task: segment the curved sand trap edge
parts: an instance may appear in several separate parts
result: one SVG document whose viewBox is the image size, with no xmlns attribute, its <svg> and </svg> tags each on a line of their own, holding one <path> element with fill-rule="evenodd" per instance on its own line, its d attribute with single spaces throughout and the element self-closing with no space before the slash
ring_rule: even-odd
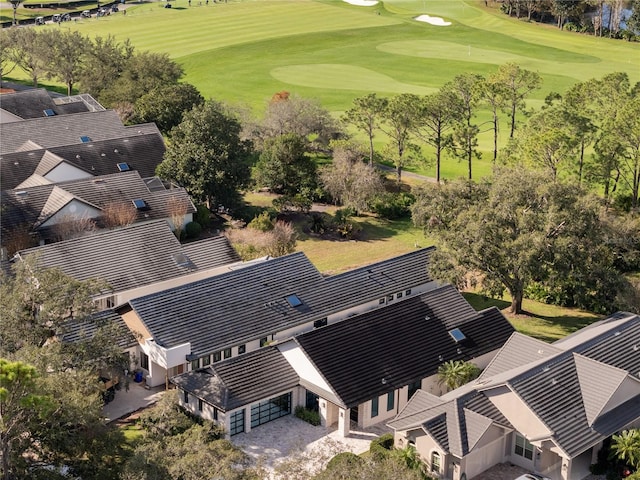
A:
<svg viewBox="0 0 640 480">
<path fill-rule="evenodd" d="M 449 26 L 453 23 L 445 21 L 440 17 L 432 17 L 428 15 L 424 14 L 414 18 L 417 21 L 429 23 L 429 24 L 437 26 Z"/>
<path fill-rule="evenodd" d="M 376 0 L 343 0 L 347 3 L 358 6 L 373 6 L 377 4 L 379 2 Z"/>
</svg>

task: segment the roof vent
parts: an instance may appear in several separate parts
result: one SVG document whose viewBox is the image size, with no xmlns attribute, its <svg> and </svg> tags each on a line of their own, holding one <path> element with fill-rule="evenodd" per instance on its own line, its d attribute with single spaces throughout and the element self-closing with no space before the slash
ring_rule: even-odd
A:
<svg viewBox="0 0 640 480">
<path fill-rule="evenodd" d="M 462 354 L 462 350 L 461 348 L 457 348 L 457 353 L 458 355 Z"/>
<path fill-rule="evenodd" d="M 115 148 L 114 151 L 114 153 L 118 154 L 119 152 L 117 148 Z"/>
<path fill-rule="evenodd" d="M 78 153 L 75 157 L 77 159 L 81 159 L 81 157 Z"/>
<path fill-rule="evenodd" d="M 551 379 L 551 384 L 554 385 L 556 385 L 558 382 L 558 380 L 554 378 Z"/>
<path fill-rule="evenodd" d="M 133 199 L 132 202 L 136 209 L 141 211 L 148 210 L 150 208 L 146 201 L 142 199 Z"/>
<path fill-rule="evenodd" d="M 448 331 L 449 334 L 453 339 L 456 343 L 459 343 L 465 340 L 466 340 L 466 336 L 463 333 L 458 327 Z"/>
<path fill-rule="evenodd" d="M 444 356 L 440 355 L 439 354 L 438 359 L 441 363 L 443 361 L 443 357 Z"/>
</svg>

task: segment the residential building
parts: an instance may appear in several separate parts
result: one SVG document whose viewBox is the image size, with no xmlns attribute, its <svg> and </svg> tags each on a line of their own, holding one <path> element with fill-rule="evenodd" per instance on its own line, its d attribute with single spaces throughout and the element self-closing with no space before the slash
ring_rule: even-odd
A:
<svg viewBox="0 0 640 480">
<path fill-rule="evenodd" d="M 298 404 L 318 411 L 324 426 L 336 425 L 342 435 L 347 436 L 353 426 L 365 428 L 395 417 L 416 390 L 423 388 L 440 394 L 443 390 L 437 378 L 438 367 L 447 360 L 468 360 L 484 368 L 513 331 L 513 327 L 495 307 L 477 313 L 454 287 L 447 285 L 415 295 L 404 296 L 398 301 L 325 326 L 316 323 L 316 327 L 282 339 L 269 346 L 235 358 L 214 362 L 174 377 L 170 380 L 179 388 L 181 405 L 196 414 L 217 422 L 231 435 L 246 431 L 290 413 Z"/>
<path fill-rule="evenodd" d="M 477 380 L 440 397 L 421 390 L 389 425 L 395 430 L 395 446 L 402 448 L 411 443 L 436 478 L 458 480 L 471 479 L 497 463 L 509 462 L 540 473 L 554 480 L 579 480 L 589 475 L 589 466 L 597 461 L 597 455 L 606 439 L 620 430 L 640 426 L 640 315 L 620 312 L 551 344 L 544 343 L 515 332 Z"/>
</svg>

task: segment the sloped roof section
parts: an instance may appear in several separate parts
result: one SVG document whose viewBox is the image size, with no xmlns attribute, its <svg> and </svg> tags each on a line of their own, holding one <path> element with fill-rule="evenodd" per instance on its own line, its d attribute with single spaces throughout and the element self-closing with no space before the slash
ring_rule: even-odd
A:
<svg viewBox="0 0 640 480">
<path fill-rule="evenodd" d="M 276 347 L 266 347 L 250 353 L 214 364 L 207 368 L 185 373 L 172 378 L 172 383 L 223 411 L 228 411 L 281 393 L 298 385 L 299 377 Z"/>
<path fill-rule="evenodd" d="M 84 319 L 78 319 L 67 321 L 64 326 L 64 332 L 61 341 L 69 343 L 91 340 L 100 332 L 104 335 L 108 335 L 109 341 L 116 342 L 119 347 L 123 349 L 130 348 L 138 345 L 137 340 L 123 321 L 121 316 L 117 314 L 114 310 L 108 309 L 94 314 L 88 318 Z"/>
<path fill-rule="evenodd" d="M 488 309 L 465 321 L 455 317 L 455 312 L 466 312 L 452 303 L 452 315 L 447 315 L 443 310 L 439 317 L 433 316 L 432 302 L 437 305 L 445 298 L 451 301 L 465 302 L 462 296 L 453 294 L 454 288 L 449 285 L 387 307 L 362 314 L 347 321 L 341 322 L 297 336 L 297 341 L 324 376 L 345 405 L 349 408 L 369 399 L 434 374 L 442 363 L 449 360 L 469 360 L 499 348 L 513 332 L 513 328 L 497 309 Z M 464 331 L 468 340 L 461 344 L 455 342 L 447 332 L 453 323 Z"/>
<path fill-rule="evenodd" d="M 479 380 L 491 377 L 521 366 L 526 365 L 537 359 L 544 359 L 562 352 L 561 349 L 549 344 L 522 334 L 515 331 L 512 335 L 481 374 Z"/>
<path fill-rule="evenodd" d="M 367 279 L 366 275 L 353 277 L 353 281 L 337 284 L 322 276 L 302 253 L 295 253 L 248 266 L 214 277 L 132 300 L 130 304 L 152 334 L 156 342 L 168 347 L 190 341 L 194 352 L 200 356 L 228 346 L 262 338 L 268 332 L 276 332 L 310 322 L 384 296 L 390 292 L 389 288 Z M 427 264 L 430 249 L 423 249 L 398 257 L 398 265 L 394 266 L 392 259 L 369 266 L 371 270 L 383 268 L 394 275 L 394 288 L 405 289 L 428 281 Z M 301 305 L 293 308 L 285 298 L 293 294 L 299 298 Z"/>
<path fill-rule="evenodd" d="M 424 412 L 434 407 L 444 403 L 439 397 L 419 389 L 392 422 L 387 423 L 395 429 L 402 430 L 422 424 L 424 421 Z"/>
<path fill-rule="evenodd" d="M 86 103 L 79 98 L 75 101 L 71 101 L 67 103 L 57 104 L 46 89 L 42 88 L 36 89 L 28 89 L 2 95 L 2 109 L 11 113 L 23 119 L 39 118 L 46 117 L 45 110 L 56 115 L 62 115 L 74 113 L 86 112 L 90 110 Z"/>
<path fill-rule="evenodd" d="M 185 249 L 176 238 L 166 221 L 160 220 L 152 222 L 135 224 L 111 230 L 98 231 L 81 237 L 36 247 L 19 252 L 21 258 L 36 254 L 38 263 L 45 268 L 59 268 L 68 275 L 79 280 L 86 280 L 90 278 L 100 278 L 107 282 L 114 291 L 122 291 L 178 277 L 189 273 L 190 269 L 176 261 L 176 256 L 185 255 L 195 268 L 200 270 L 235 262 L 237 257 L 225 237 L 216 237 L 192 244 L 190 249 Z M 197 252 L 200 246 L 205 252 L 195 260 L 190 252 Z M 216 246 L 210 249 L 209 244 Z"/>
</svg>

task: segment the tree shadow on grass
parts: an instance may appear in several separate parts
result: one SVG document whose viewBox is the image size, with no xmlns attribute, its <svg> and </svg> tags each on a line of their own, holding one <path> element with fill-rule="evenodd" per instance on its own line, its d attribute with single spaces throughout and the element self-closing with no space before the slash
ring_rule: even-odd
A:
<svg viewBox="0 0 640 480">
<path fill-rule="evenodd" d="M 503 310 L 511 305 L 510 302 L 500 299 L 491 298 L 477 293 L 467 292 L 463 292 L 464 297 L 472 306 L 476 311 L 478 311 L 495 306 L 500 310 Z"/>
</svg>

